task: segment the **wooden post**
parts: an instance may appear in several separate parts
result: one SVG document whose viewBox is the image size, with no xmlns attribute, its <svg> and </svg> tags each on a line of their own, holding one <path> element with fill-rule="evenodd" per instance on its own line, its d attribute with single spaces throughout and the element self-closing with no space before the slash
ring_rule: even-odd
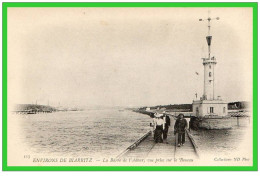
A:
<svg viewBox="0 0 260 176">
<path fill-rule="evenodd" d="M 177 134 L 176 132 L 175 137 L 175 141 L 174 154 L 174 159 L 176 155 L 177 145 L 177 139 L 178 141 L 177 137 L 178 139 Z"/>
</svg>

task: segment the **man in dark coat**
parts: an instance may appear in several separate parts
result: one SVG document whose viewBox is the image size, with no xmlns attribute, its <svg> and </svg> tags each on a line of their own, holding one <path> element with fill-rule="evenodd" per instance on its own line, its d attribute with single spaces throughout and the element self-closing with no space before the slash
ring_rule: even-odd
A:
<svg viewBox="0 0 260 176">
<path fill-rule="evenodd" d="M 188 120 L 184 119 L 184 115 L 182 114 L 180 114 L 178 119 L 176 121 L 174 127 L 174 132 L 175 134 L 178 133 L 178 147 L 181 147 L 179 146 L 184 145 L 185 141 L 185 130 L 187 127 L 187 121 Z"/>
<path fill-rule="evenodd" d="M 163 139 L 166 140 L 167 140 L 168 131 L 170 124 L 170 117 L 168 115 L 164 114 L 165 128 L 163 132 Z"/>
</svg>

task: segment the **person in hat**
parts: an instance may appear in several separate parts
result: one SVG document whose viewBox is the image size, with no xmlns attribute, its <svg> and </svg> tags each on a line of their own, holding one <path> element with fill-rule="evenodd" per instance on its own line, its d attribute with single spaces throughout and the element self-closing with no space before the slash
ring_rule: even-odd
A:
<svg viewBox="0 0 260 176">
<path fill-rule="evenodd" d="M 151 113 L 149 114 L 152 119 L 150 123 L 150 127 L 152 127 L 151 131 L 152 133 L 152 135 L 154 135 L 155 127 L 155 122 L 156 120 L 155 113 Z"/>
<path fill-rule="evenodd" d="M 178 147 L 181 147 L 179 146 L 184 145 L 185 141 L 185 130 L 187 127 L 187 121 L 188 120 L 184 119 L 184 115 L 183 114 L 179 114 L 178 118 L 175 123 L 174 127 L 174 131 L 175 135 L 177 132 L 178 136 Z"/>
<path fill-rule="evenodd" d="M 154 141 L 157 143 L 163 143 L 162 134 L 165 127 L 164 128 L 164 124 L 165 126 L 163 118 L 160 114 L 156 113 L 155 115 L 154 128 L 155 128 L 154 135 Z"/>
</svg>

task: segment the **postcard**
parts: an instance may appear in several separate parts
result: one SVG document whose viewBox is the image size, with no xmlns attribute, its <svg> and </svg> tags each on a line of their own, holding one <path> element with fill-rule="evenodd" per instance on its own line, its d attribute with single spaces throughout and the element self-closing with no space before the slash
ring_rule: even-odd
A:
<svg viewBox="0 0 260 176">
<path fill-rule="evenodd" d="M 253 105 L 253 7 L 243 7 L 114 7 L 7 7 L 7 163 L 7 167 L 24 166 L 157 166 L 190 166 L 253 166 L 253 129 L 254 125 Z"/>
</svg>

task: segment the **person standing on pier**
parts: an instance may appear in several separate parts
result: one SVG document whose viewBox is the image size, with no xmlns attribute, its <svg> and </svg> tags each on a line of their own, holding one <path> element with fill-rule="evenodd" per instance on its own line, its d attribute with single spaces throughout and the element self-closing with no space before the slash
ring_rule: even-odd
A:
<svg viewBox="0 0 260 176">
<path fill-rule="evenodd" d="M 163 115 L 165 126 L 163 133 L 163 140 L 166 140 L 166 143 L 168 143 L 167 140 L 168 131 L 170 124 L 170 117 L 167 115 L 166 114 L 164 111 L 164 117 Z"/>
<path fill-rule="evenodd" d="M 184 115 L 183 114 L 179 114 L 179 118 L 176 121 L 174 127 L 174 133 L 177 133 L 178 135 L 178 146 L 179 148 L 182 144 L 183 146 L 185 142 L 185 130 L 187 127 L 187 121 L 188 120 L 184 119 Z"/>
<path fill-rule="evenodd" d="M 155 116 L 156 120 L 155 121 L 154 128 L 155 126 L 154 139 L 156 143 L 163 143 L 162 134 L 165 127 L 164 126 L 165 124 L 162 116 L 161 115 L 156 113 Z"/>
<path fill-rule="evenodd" d="M 152 120 L 150 123 L 150 127 L 152 127 L 151 131 L 153 136 L 154 136 L 155 129 L 155 125 L 157 118 L 155 117 L 155 113 L 150 113 L 150 118 L 151 116 Z"/>
</svg>

